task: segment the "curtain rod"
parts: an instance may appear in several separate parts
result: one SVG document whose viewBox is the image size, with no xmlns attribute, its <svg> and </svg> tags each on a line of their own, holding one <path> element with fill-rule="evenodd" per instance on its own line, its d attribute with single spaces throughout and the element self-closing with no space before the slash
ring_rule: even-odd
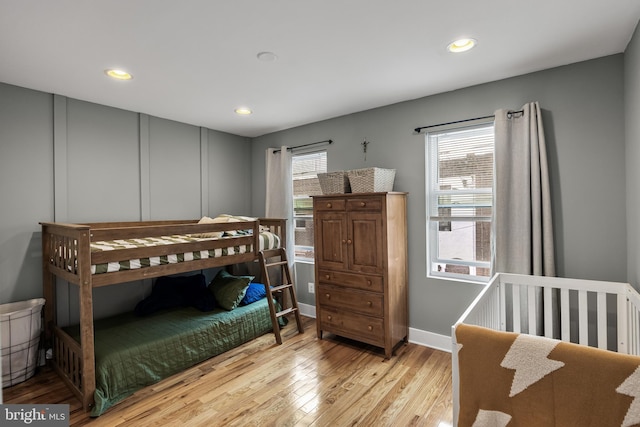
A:
<svg viewBox="0 0 640 427">
<path fill-rule="evenodd" d="M 300 145 L 292 147 L 288 147 L 287 150 L 291 150 L 309 146 L 326 143 L 331 144 L 333 143 L 333 140 L 329 139 L 327 140 L 321 141 L 305 144 Z M 279 149 L 277 149 L 272 152 L 275 153 L 282 151 Z"/>
<path fill-rule="evenodd" d="M 417 133 L 419 133 L 424 129 L 448 125 L 456 124 L 484 119 L 495 118 L 495 115 L 490 115 L 488 116 L 478 117 L 474 118 L 455 121 L 444 123 L 438 124 L 418 127 L 413 130 Z M 520 114 L 524 112 L 524 110 L 520 110 L 518 111 L 509 111 L 506 116 L 511 119 L 515 114 Z"/>
</svg>

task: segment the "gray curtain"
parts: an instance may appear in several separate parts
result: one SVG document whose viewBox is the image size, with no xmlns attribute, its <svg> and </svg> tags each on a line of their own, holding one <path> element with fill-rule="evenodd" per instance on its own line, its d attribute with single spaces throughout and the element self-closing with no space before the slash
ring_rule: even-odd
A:
<svg viewBox="0 0 640 427">
<path fill-rule="evenodd" d="M 495 174 L 493 223 L 493 273 L 500 272 L 544 276 L 555 276 L 555 267 L 550 190 L 545 139 L 540 106 L 536 101 L 524 105 L 520 111 L 497 110 L 495 114 Z M 555 336 L 559 334 L 558 324 L 557 295 L 552 295 L 551 307 L 545 307 L 540 289 L 534 296 L 537 309 L 536 325 L 530 325 L 524 307 L 530 303 L 520 288 L 520 317 L 521 331 L 538 335 Z M 507 330 L 512 330 L 515 313 L 509 303 L 506 310 Z M 544 325 L 544 314 L 549 309 L 553 319 L 551 325 Z M 504 292 L 517 292 L 513 288 Z"/>
<path fill-rule="evenodd" d="M 276 218 L 287 218 L 287 242 L 282 242 L 286 249 L 290 266 L 293 272 L 294 250 L 293 204 L 292 161 L 292 156 L 288 147 L 284 146 L 278 149 L 270 148 L 266 150 L 266 197 L 265 216 Z"/>
<path fill-rule="evenodd" d="M 495 181 L 493 223 L 494 261 L 493 272 L 502 272 L 546 276 L 555 276 L 555 261 L 553 239 L 551 202 L 545 139 L 540 106 L 536 101 L 522 106 L 522 112 L 511 112 L 507 110 L 499 110 L 495 112 Z"/>
</svg>

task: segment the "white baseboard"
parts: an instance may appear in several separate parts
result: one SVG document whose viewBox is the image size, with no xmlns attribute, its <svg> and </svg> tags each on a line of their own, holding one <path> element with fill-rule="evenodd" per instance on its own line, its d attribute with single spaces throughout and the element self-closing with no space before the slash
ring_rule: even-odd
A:
<svg viewBox="0 0 640 427">
<path fill-rule="evenodd" d="M 428 347 L 451 353 L 451 337 L 430 332 L 413 328 L 409 328 L 409 342 Z M 316 307 L 310 304 L 298 303 L 298 306 L 302 315 L 314 318 L 316 318 Z"/>
<path fill-rule="evenodd" d="M 300 311 L 300 315 L 301 314 L 308 317 L 316 318 L 316 307 L 313 305 L 301 303 L 298 303 L 298 307 Z"/>
<path fill-rule="evenodd" d="M 451 337 L 449 336 L 438 334 L 431 332 L 413 328 L 409 328 L 409 342 L 443 351 L 451 353 L 452 344 Z"/>
</svg>

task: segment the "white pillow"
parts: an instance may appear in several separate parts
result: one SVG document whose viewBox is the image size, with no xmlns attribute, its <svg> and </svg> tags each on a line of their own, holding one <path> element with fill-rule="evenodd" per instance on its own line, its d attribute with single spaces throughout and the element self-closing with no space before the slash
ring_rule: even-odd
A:
<svg viewBox="0 0 640 427">
<path fill-rule="evenodd" d="M 191 237 L 202 238 L 218 238 L 223 235 L 223 231 L 217 231 L 213 232 L 201 233 L 192 234 Z M 198 222 L 198 224 L 205 224 L 218 223 L 227 222 L 226 220 L 222 220 L 218 218 L 213 219 L 207 216 L 203 216 Z"/>
<path fill-rule="evenodd" d="M 249 221 L 253 221 L 257 219 L 252 217 L 243 216 L 239 216 L 226 214 L 221 214 L 214 219 L 214 221 L 223 222 L 227 222 L 231 223 L 234 222 Z M 238 234 L 238 232 L 234 230 L 229 230 L 224 233 L 229 236 L 233 236 Z"/>
</svg>

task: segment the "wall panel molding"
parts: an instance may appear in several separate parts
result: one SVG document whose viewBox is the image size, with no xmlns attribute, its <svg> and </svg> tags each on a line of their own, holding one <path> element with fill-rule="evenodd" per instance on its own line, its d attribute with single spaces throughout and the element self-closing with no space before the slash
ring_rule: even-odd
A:
<svg viewBox="0 0 640 427">
<path fill-rule="evenodd" d="M 142 221 L 150 220 L 150 204 L 151 206 L 150 197 L 150 119 L 148 114 L 139 114 L 139 150 L 140 172 L 140 213 Z"/>
<path fill-rule="evenodd" d="M 68 222 L 68 206 L 67 157 L 67 98 L 63 96 L 54 94 L 53 103 L 53 115 L 54 175 L 54 221 L 61 222 Z"/>
<path fill-rule="evenodd" d="M 208 154 L 209 138 L 209 132 L 207 128 L 200 127 L 200 157 L 201 163 L 200 167 L 201 171 L 201 216 L 208 216 L 209 204 L 209 158 Z"/>
</svg>

